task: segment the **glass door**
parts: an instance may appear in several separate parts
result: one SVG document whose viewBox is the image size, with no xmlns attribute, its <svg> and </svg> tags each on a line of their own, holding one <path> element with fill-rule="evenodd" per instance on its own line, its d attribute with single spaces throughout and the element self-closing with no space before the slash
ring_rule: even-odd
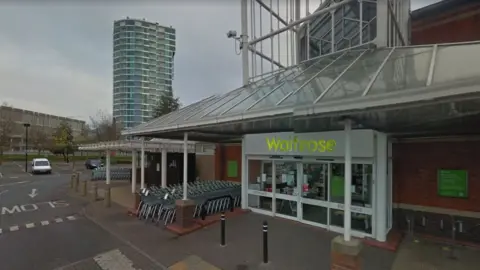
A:
<svg viewBox="0 0 480 270">
<path fill-rule="evenodd" d="M 298 204 L 300 193 L 299 187 L 301 182 L 299 181 L 302 174 L 301 167 L 301 163 L 294 161 L 274 161 L 275 190 L 274 194 L 275 200 L 275 215 L 278 216 L 289 219 L 298 219 Z"/>
<path fill-rule="evenodd" d="M 330 164 L 326 162 L 309 162 L 307 161 L 302 164 L 302 174 L 301 195 L 300 202 L 301 200 L 301 218 L 303 222 L 312 225 L 323 227 L 327 227 L 329 223 L 328 206 L 329 208 L 329 198 L 330 168 Z"/>
<path fill-rule="evenodd" d="M 273 162 L 268 160 L 252 159 L 248 159 L 248 207 L 254 212 L 256 212 L 269 215 L 273 215 L 274 208 L 273 201 L 274 203 L 273 197 L 272 188 L 275 184 L 273 182 Z"/>
</svg>

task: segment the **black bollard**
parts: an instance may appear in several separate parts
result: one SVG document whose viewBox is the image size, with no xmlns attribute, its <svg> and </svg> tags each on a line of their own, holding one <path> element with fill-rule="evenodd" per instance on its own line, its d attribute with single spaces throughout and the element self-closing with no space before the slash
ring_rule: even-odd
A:
<svg viewBox="0 0 480 270">
<path fill-rule="evenodd" d="M 267 221 L 264 221 L 263 224 L 263 263 L 268 263 L 268 225 Z"/>
<path fill-rule="evenodd" d="M 222 247 L 226 245 L 225 242 L 225 229 L 226 225 L 225 214 L 226 213 L 222 212 L 221 217 L 221 245 Z"/>
</svg>

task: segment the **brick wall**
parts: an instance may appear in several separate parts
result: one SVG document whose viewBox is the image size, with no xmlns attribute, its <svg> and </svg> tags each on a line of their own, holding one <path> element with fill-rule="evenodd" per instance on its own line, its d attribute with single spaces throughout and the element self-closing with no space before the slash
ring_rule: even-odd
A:
<svg viewBox="0 0 480 270">
<path fill-rule="evenodd" d="M 393 201 L 397 203 L 446 208 L 459 210 L 480 212 L 480 141 L 466 141 L 462 142 L 437 142 L 397 143 L 393 145 Z M 468 199 L 449 198 L 437 196 L 437 169 L 460 169 L 468 171 L 469 196 Z"/>
<path fill-rule="evenodd" d="M 415 45 L 441 43 L 459 42 L 480 40 L 480 33 L 479 29 L 480 19 L 480 2 L 460 7 L 456 10 L 434 16 L 430 16 L 426 18 L 420 18 L 412 20 L 411 44 Z"/>
</svg>

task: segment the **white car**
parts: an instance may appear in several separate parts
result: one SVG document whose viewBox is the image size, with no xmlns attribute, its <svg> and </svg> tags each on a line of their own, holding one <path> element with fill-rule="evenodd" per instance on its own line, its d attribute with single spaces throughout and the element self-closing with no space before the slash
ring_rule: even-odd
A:
<svg viewBox="0 0 480 270">
<path fill-rule="evenodd" d="M 31 163 L 32 168 L 32 170 L 31 168 L 33 174 L 42 173 L 46 173 L 51 174 L 52 170 L 52 168 L 50 163 L 48 159 L 44 158 L 37 158 L 32 160 L 32 165 Z"/>
</svg>

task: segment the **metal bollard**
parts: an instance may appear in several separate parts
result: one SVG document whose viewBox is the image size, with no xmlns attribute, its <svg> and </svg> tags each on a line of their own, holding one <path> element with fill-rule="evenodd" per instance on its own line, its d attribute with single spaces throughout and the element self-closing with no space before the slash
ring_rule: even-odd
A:
<svg viewBox="0 0 480 270">
<path fill-rule="evenodd" d="M 76 180 L 74 180 L 76 176 L 77 175 L 73 174 L 71 175 L 70 188 L 73 189 L 74 189 L 74 181 Z"/>
<path fill-rule="evenodd" d="M 81 183 L 81 196 L 84 196 L 84 198 L 87 194 L 87 182 L 86 180 L 82 180 Z"/>
<path fill-rule="evenodd" d="M 96 202 L 98 199 L 98 187 L 97 183 L 94 183 L 93 181 L 92 186 L 92 198 L 93 202 Z"/>
<path fill-rule="evenodd" d="M 268 225 L 267 221 L 264 221 L 263 224 L 263 263 L 267 264 L 269 259 L 268 256 Z"/>
<path fill-rule="evenodd" d="M 226 236 L 225 233 L 226 225 L 225 214 L 226 213 L 222 212 L 221 217 L 221 244 L 220 244 L 223 248 L 226 244 L 225 237 Z"/>
<path fill-rule="evenodd" d="M 111 205 L 111 190 L 109 186 L 107 186 L 106 188 L 105 186 L 104 195 L 104 203 L 105 207 L 110 207 Z"/>
</svg>

